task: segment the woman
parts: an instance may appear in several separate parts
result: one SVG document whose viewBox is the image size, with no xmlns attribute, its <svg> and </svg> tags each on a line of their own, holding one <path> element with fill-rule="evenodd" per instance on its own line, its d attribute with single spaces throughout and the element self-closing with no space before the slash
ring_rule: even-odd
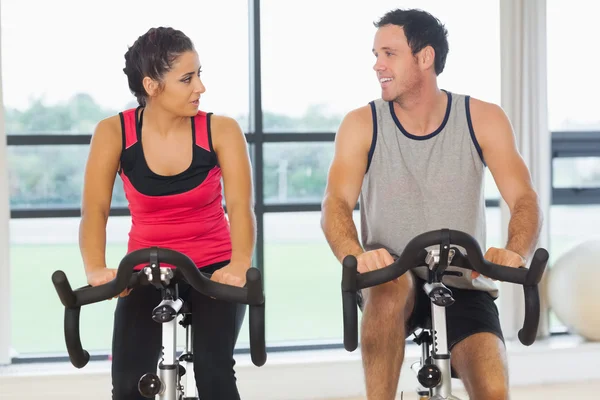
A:
<svg viewBox="0 0 600 400">
<path fill-rule="evenodd" d="M 205 89 L 200 78 L 200 62 L 191 40 L 180 31 L 169 28 L 152 28 L 138 39 L 125 54 L 125 69 L 130 89 L 137 99 L 140 107 L 124 111 L 99 123 L 92 138 L 85 175 L 80 233 L 80 246 L 88 283 L 97 286 L 112 280 L 117 269 L 108 268 L 105 261 L 106 227 L 116 173 L 122 179 L 132 218 L 127 252 L 152 246 L 167 247 L 187 254 L 203 272 L 212 273 L 212 280 L 231 285 L 244 286 L 246 270 L 250 267 L 255 240 L 251 170 L 245 138 L 238 124 L 230 118 L 199 111 L 199 101 Z M 245 306 L 212 299 L 183 286 L 179 294 L 191 303 L 193 312 L 195 375 L 200 399 L 239 399 L 235 378 L 233 352 L 245 311 Z M 120 294 L 114 316 L 112 376 L 113 399 L 142 399 L 137 388 L 138 379 L 145 373 L 155 371 L 161 351 L 161 325 L 151 320 L 151 310 L 161 302 L 160 292 L 149 285 Z M 225 196 L 228 220 L 222 205 L 222 188 Z"/>
</svg>

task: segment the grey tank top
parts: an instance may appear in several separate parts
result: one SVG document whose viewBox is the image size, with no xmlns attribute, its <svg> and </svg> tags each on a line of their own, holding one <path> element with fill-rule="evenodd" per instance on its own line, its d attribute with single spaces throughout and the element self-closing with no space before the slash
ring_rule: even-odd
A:
<svg viewBox="0 0 600 400">
<path fill-rule="evenodd" d="M 367 170 L 364 177 L 359 199 L 361 223 L 361 242 L 366 251 L 384 248 L 396 258 L 412 238 L 424 232 L 446 228 L 466 232 L 477 240 L 484 254 L 486 250 L 486 225 L 484 187 L 484 174 L 486 166 L 472 128 L 469 109 L 469 96 L 447 92 L 448 103 L 444 120 L 437 130 L 425 136 L 415 136 L 406 131 L 394 112 L 393 103 L 378 99 L 370 103 L 374 129 Z M 450 287 L 487 291 L 494 297 L 498 297 L 498 288 L 494 281 L 481 275 L 475 279 L 471 279 L 470 271 L 450 265 L 449 269 L 463 272 L 463 277 L 445 276 L 443 281 Z M 427 266 L 412 270 L 422 279 L 427 279 Z"/>
</svg>

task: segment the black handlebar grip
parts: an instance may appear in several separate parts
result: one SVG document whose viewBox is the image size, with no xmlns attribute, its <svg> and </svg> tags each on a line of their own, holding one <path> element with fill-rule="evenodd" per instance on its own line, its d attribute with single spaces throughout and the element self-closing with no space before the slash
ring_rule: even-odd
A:
<svg viewBox="0 0 600 400">
<path fill-rule="evenodd" d="M 352 352 L 358 347 L 358 329 L 357 292 L 342 292 L 343 306 L 343 313 L 344 335 L 344 346 L 346 350 Z"/>
<path fill-rule="evenodd" d="M 261 272 L 256 268 L 252 267 L 247 270 L 246 274 L 247 298 L 247 304 L 252 305 L 260 305 L 265 303 L 263 288 L 261 277 Z"/>
<path fill-rule="evenodd" d="M 60 300 L 64 307 L 74 307 L 76 303 L 76 297 L 66 276 L 64 272 L 60 270 L 56 270 L 52 275 L 52 281 L 58 294 Z"/>
<path fill-rule="evenodd" d="M 249 317 L 251 359 L 255 366 L 264 366 L 267 357 L 265 339 L 265 302 L 260 271 L 256 268 L 249 268 L 246 274 L 247 287 L 248 291 Z"/>
<path fill-rule="evenodd" d="M 541 280 L 545 270 L 549 256 L 548 251 L 542 248 L 538 248 L 534 254 L 530 267 L 526 276 L 525 286 L 531 286 L 539 284 Z"/>
<path fill-rule="evenodd" d="M 529 269 L 525 278 L 525 282 L 523 286 L 525 305 L 525 312 L 523 325 L 522 329 L 518 331 L 518 338 L 523 345 L 529 346 L 534 343 L 538 331 L 540 312 L 540 302 L 538 285 L 544 273 L 549 257 L 547 250 L 539 247 L 535 252 Z"/>
<path fill-rule="evenodd" d="M 346 256 L 343 261 L 342 292 L 344 336 L 344 346 L 347 351 L 354 351 L 358 345 L 358 320 L 357 299 L 358 295 L 357 290 L 357 259 L 353 256 Z"/>
<path fill-rule="evenodd" d="M 249 306 L 250 342 L 251 357 L 253 364 L 259 367 L 264 365 L 267 359 L 265 339 L 265 304 L 261 305 L 257 305 Z"/>
<path fill-rule="evenodd" d="M 523 286 L 525 301 L 525 313 L 523 327 L 518 333 L 518 338 L 523 345 L 529 346 L 534 343 L 537 335 L 539 322 L 540 310 L 540 304 L 538 287 L 536 284 L 531 286 Z"/>
<path fill-rule="evenodd" d="M 90 361 L 90 355 L 82 346 L 80 336 L 80 307 L 76 307 L 70 308 L 68 306 L 65 310 L 64 329 L 66 345 L 69 357 L 72 364 L 77 368 L 83 368 Z"/>
</svg>

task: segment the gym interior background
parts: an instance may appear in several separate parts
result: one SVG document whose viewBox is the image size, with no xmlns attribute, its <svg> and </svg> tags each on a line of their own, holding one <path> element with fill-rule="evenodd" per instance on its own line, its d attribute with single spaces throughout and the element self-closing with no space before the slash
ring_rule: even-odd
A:
<svg viewBox="0 0 600 400">
<path fill-rule="evenodd" d="M 522 320 L 521 292 L 502 283 L 499 306 L 508 343 L 512 386 L 516 389 L 552 383 L 567 385 L 572 396 L 585 383 L 599 383 L 600 327 L 597 315 L 588 311 L 597 299 L 580 285 L 600 278 L 596 255 L 600 254 L 600 101 L 600 78 L 594 66 L 600 64 L 600 54 L 592 49 L 600 37 L 594 26 L 596 3 L 588 0 L 426 0 L 372 0 L 368 2 L 244 0 L 198 2 L 185 0 L 166 8 L 162 1 L 132 1 L 72 2 L 68 0 L 0 0 L 1 58 L 0 227 L 0 399 L 58 398 L 108 398 L 113 301 L 83 307 L 81 331 L 84 347 L 92 351 L 94 361 L 80 371 L 68 364 L 63 334 L 63 310 L 49 278 L 54 270 L 63 269 L 75 287 L 86 284 L 77 243 L 82 178 L 91 134 L 97 121 L 136 104 L 122 71 L 126 47 L 151 26 L 168 25 L 182 30 L 193 39 L 200 54 L 206 88 L 200 108 L 236 118 L 246 133 L 253 164 L 258 230 L 255 264 L 263 273 L 267 298 L 266 327 L 268 358 L 266 366 L 256 369 L 249 361 L 247 323 L 238 343 L 238 382 L 244 398 L 279 399 L 349 398 L 364 395 L 359 350 L 347 354 L 342 345 L 341 270 L 329 250 L 319 226 L 320 203 L 333 150 L 334 133 L 344 113 L 381 95 L 372 67 L 373 22 L 387 10 L 398 7 L 421 7 L 443 20 L 449 31 L 450 53 L 439 86 L 503 105 L 512 121 L 520 150 L 529 166 L 544 208 L 545 222 L 540 245 L 550 250 L 549 276 L 559 264 L 566 279 L 545 286 L 539 340 L 527 349 L 515 339 Z M 129 218 L 121 183 L 117 177 L 108 228 L 107 261 L 115 266 L 125 253 Z M 505 239 L 508 213 L 489 173 L 486 189 L 489 246 L 501 246 Z M 419 356 L 417 346 L 409 346 L 399 389 L 411 392 L 417 383 L 408 367 Z M 569 256 L 578 245 L 594 240 L 582 262 L 569 263 Z M 550 296 L 566 299 L 560 318 L 551 306 Z"/>
</svg>

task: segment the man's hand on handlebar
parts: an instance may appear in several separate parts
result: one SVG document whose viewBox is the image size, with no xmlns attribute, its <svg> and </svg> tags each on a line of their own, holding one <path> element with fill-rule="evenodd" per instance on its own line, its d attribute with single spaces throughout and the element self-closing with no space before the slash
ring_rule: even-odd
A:
<svg viewBox="0 0 600 400">
<path fill-rule="evenodd" d="M 232 286 L 243 287 L 246 283 L 246 272 L 251 267 L 243 264 L 230 263 L 226 266 L 217 270 L 212 274 L 211 279 L 213 281 Z"/>
<path fill-rule="evenodd" d="M 507 249 L 503 248 L 490 247 L 485 254 L 484 257 L 487 261 L 497 264 L 505 266 L 517 268 L 525 266 L 526 260 L 522 256 L 517 253 Z M 472 279 L 476 278 L 480 275 L 477 271 L 472 271 L 471 275 Z"/>
<path fill-rule="evenodd" d="M 117 269 L 105 268 L 101 268 L 90 271 L 86 275 L 88 284 L 93 287 L 102 285 L 109 282 L 114 279 L 117 273 Z M 125 289 L 118 297 L 125 297 L 130 293 L 131 289 Z"/>
<path fill-rule="evenodd" d="M 358 273 L 364 273 L 375 270 L 384 268 L 388 266 L 394 262 L 394 260 L 390 253 L 384 248 L 380 248 L 375 250 L 367 251 L 361 254 L 356 257 L 357 261 L 357 269 Z M 393 282 L 397 282 L 396 278 Z"/>
</svg>

